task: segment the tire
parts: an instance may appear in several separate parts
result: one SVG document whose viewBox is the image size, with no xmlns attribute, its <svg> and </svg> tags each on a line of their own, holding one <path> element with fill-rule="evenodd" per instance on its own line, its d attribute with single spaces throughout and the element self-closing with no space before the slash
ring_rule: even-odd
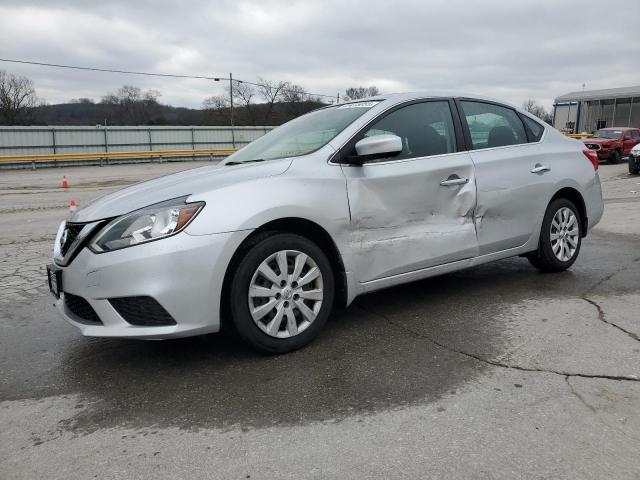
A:
<svg viewBox="0 0 640 480">
<path fill-rule="evenodd" d="M 582 237 L 582 222 L 579 211 L 572 202 L 564 198 L 558 198 L 550 203 L 545 214 L 542 224 L 539 242 L 538 250 L 529 254 L 528 259 L 533 266 L 543 272 L 558 272 L 563 271 L 571 267 L 579 255 Z M 563 223 L 569 224 L 569 228 L 564 228 Z M 561 220 L 567 218 L 566 223 Z"/>
<path fill-rule="evenodd" d="M 616 164 L 620 163 L 621 159 L 621 155 L 619 151 L 618 150 L 614 150 L 610 155 L 610 159 L 609 160 L 611 164 Z"/>
<path fill-rule="evenodd" d="M 334 273 L 326 255 L 313 241 L 295 234 L 270 232 L 260 238 L 249 248 L 240 261 L 232 277 L 229 308 L 233 324 L 240 337 L 254 349 L 267 353 L 284 353 L 296 350 L 310 343 L 319 333 L 326 322 L 334 304 L 335 288 Z M 284 277 L 280 268 L 285 262 L 287 271 Z M 308 282 L 300 286 L 296 280 Z"/>
<path fill-rule="evenodd" d="M 630 156 L 629 155 L 628 164 L 628 169 L 630 174 L 632 174 L 636 175 L 639 173 L 639 169 L 635 166 L 635 161 L 631 159 L 633 158 Z"/>
</svg>

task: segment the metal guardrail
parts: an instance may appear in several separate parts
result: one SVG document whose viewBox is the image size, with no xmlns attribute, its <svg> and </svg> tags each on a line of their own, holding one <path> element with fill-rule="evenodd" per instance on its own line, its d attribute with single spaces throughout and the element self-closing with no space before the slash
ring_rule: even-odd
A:
<svg viewBox="0 0 640 480">
<path fill-rule="evenodd" d="M 177 156 L 228 155 L 233 153 L 238 149 L 230 148 L 224 149 L 209 149 L 193 150 L 189 149 L 179 150 L 134 151 L 122 152 L 109 152 L 61 154 L 14 155 L 8 155 L 0 156 L 0 162 L 24 162 L 60 160 L 100 159 L 117 158 L 131 158 Z"/>
<path fill-rule="evenodd" d="M 591 137 L 593 135 L 584 133 L 582 134 L 565 134 L 565 136 L 576 139 L 580 139 L 587 138 Z"/>
<path fill-rule="evenodd" d="M 173 150 L 137 151 L 115 152 L 81 153 L 53 154 L 19 155 L 6 155 L 0 156 L 0 165 L 10 163 L 31 163 L 32 168 L 37 169 L 37 163 L 76 160 L 99 160 L 102 167 L 104 161 L 108 163 L 110 159 L 157 158 L 162 162 L 164 157 L 201 157 L 205 156 L 214 157 L 227 156 L 238 150 L 234 148 L 224 148 L 222 149 L 206 149 L 192 150 L 193 149 Z"/>
</svg>

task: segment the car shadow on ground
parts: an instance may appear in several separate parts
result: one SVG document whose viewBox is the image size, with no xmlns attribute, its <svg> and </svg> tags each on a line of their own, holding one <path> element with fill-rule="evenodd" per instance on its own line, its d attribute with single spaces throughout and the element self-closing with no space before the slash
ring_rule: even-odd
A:
<svg viewBox="0 0 640 480">
<path fill-rule="evenodd" d="M 12 323 L 39 333 L 30 340 L 32 352 L 13 350 L 10 336 L 20 330 L 10 329 L 6 336 L 8 376 L 13 398 L 29 398 L 60 394 L 77 394 L 81 400 L 76 414 L 61 423 L 61 428 L 79 433 L 119 425 L 143 429 L 157 426 L 196 429 L 203 427 L 255 427 L 329 421 L 391 408 L 433 401 L 457 391 L 487 368 L 486 364 L 455 352 L 461 349 L 490 357 L 505 350 L 504 311 L 519 300 L 558 294 L 558 287 L 576 273 L 566 272 L 552 278 L 535 272 L 524 259 L 515 258 L 386 290 L 358 298 L 350 308 L 336 310 L 319 338 L 306 348 L 283 356 L 269 356 L 255 353 L 229 333 L 166 341 L 145 341 L 83 338 L 73 329 L 63 327 L 47 296 L 11 314 Z"/>
<path fill-rule="evenodd" d="M 362 297 L 351 307 L 335 312 L 320 338 L 305 349 L 283 356 L 260 355 L 249 350 L 231 334 L 226 333 L 173 341 L 149 342 L 115 340 L 92 342 L 67 350 L 62 365 L 66 382 L 97 403 L 72 418 L 67 427 L 77 430 L 90 430 L 98 426 L 127 423 L 138 427 L 162 424 L 184 428 L 276 425 L 334 419 L 437 399 L 456 390 L 482 371 L 486 365 L 441 347 L 427 338 L 468 348 L 486 355 L 498 355 L 501 350 L 503 328 L 498 317 L 504 303 L 527 294 L 528 286 L 520 288 L 522 295 L 516 293 L 525 278 L 538 275 L 518 261 L 428 280 Z"/>
</svg>

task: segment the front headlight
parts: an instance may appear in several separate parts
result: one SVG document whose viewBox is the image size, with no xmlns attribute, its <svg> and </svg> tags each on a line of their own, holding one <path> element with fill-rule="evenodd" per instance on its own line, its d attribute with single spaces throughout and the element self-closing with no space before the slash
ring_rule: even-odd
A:
<svg viewBox="0 0 640 480">
<path fill-rule="evenodd" d="M 101 229 L 89 246 L 92 251 L 99 253 L 120 249 L 170 236 L 179 232 L 195 217 L 204 206 L 204 202 L 185 203 L 185 197 L 149 206 L 114 219 Z"/>
</svg>

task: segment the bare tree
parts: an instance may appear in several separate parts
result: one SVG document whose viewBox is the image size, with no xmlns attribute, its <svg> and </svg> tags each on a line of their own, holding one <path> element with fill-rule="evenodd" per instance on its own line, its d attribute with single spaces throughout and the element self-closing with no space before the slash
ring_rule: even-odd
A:
<svg viewBox="0 0 640 480">
<path fill-rule="evenodd" d="M 217 95 L 209 97 L 204 100 L 202 105 L 203 109 L 218 110 L 226 108 L 229 108 L 229 97 L 224 95 Z"/>
<path fill-rule="evenodd" d="M 298 85 L 294 84 L 289 84 L 282 92 L 282 101 L 289 103 L 299 103 L 307 101 L 309 99 L 309 95 L 304 88 Z"/>
<path fill-rule="evenodd" d="M 102 98 L 102 103 L 116 106 L 124 121 L 134 125 L 138 125 L 152 122 L 154 116 L 158 114 L 159 108 L 159 103 L 157 99 L 162 95 L 156 90 L 148 90 L 144 93 L 140 88 L 130 85 L 125 85 L 113 93 L 108 94 Z"/>
<path fill-rule="evenodd" d="M 37 96 L 32 81 L 26 77 L 13 75 L 4 71 L 0 70 L 0 123 L 7 125 L 28 124 L 33 122 L 37 110 L 43 103 Z"/>
<path fill-rule="evenodd" d="M 532 99 L 529 99 L 523 102 L 522 108 L 526 111 L 541 119 L 547 123 L 552 123 L 552 115 L 540 104 L 536 101 Z"/>
<path fill-rule="evenodd" d="M 300 86 L 295 84 L 291 84 L 282 90 L 282 100 L 288 113 L 296 117 L 309 110 L 305 107 L 305 103 L 312 101 L 309 94 Z"/>
<path fill-rule="evenodd" d="M 219 119 L 223 120 L 225 124 L 230 122 L 230 101 L 228 95 L 215 95 L 205 99 L 202 104 L 202 108 L 205 113 L 205 117 L 210 121 L 214 122 Z"/>
<path fill-rule="evenodd" d="M 359 86 L 361 87 L 353 87 L 349 88 L 345 91 L 344 98 L 346 100 L 356 100 L 360 99 L 379 95 L 380 93 L 379 89 L 375 86 L 365 87 Z"/>
<path fill-rule="evenodd" d="M 253 103 L 253 99 L 256 94 L 255 88 L 251 85 L 240 81 L 234 82 L 233 91 L 233 98 L 236 103 L 243 107 L 247 116 L 247 120 L 250 125 L 256 125 L 256 117 L 255 104 Z"/>
<path fill-rule="evenodd" d="M 266 102 L 267 107 L 265 111 L 264 121 L 264 125 L 267 125 L 273 112 L 273 108 L 275 103 L 283 98 L 284 90 L 290 87 L 290 83 L 283 81 L 276 82 L 267 80 L 261 77 L 258 77 L 258 93 Z"/>
</svg>

